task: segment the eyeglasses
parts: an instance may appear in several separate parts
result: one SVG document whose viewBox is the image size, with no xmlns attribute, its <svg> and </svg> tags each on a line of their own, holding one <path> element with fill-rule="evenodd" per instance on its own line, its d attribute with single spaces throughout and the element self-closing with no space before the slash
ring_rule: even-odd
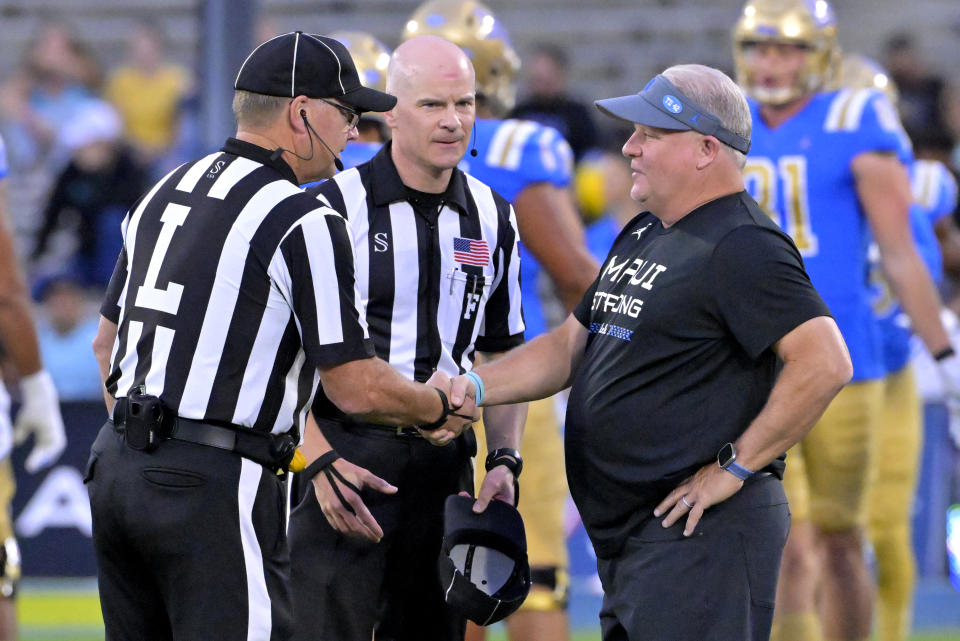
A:
<svg viewBox="0 0 960 641">
<path fill-rule="evenodd" d="M 316 98 L 319 100 L 336 108 L 342 112 L 347 122 L 347 130 L 352 129 L 357 126 L 361 116 L 361 112 L 334 101 L 323 98 Z"/>
</svg>

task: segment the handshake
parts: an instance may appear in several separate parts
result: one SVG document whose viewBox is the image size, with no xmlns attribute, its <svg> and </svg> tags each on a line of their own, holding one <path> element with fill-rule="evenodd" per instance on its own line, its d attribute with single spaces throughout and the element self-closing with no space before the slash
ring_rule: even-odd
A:
<svg viewBox="0 0 960 641">
<path fill-rule="evenodd" d="M 440 371 L 435 371 L 426 384 L 435 388 L 441 393 L 441 398 L 444 402 L 444 412 L 440 419 L 432 424 L 418 427 L 420 434 L 431 443 L 438 446 L 447 445 L 480 418 L 476 398 L 476 389 L 472 379 L 462 375 L 452 379 L 446 374 Z"/>
</svg>

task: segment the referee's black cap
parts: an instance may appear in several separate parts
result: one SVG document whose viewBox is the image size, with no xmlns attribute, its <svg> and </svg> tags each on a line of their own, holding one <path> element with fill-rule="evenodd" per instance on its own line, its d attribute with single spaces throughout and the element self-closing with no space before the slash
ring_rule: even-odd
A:
<svg viewBox="0 0 960 641">
<path fill-rule="evenodd" d="M 297 31 L 277 36 L 259 45 L 244 61 L 235 80 L 234 89 L 274 96 L 293 97 L 303 95 L 312 98 L 336 98 L 359 111 L 383 112 L 392 109 L 397 102 L 394 96 L 362 85 L 354 62 L 345 46 L 334 38 Z"/>
<path fill-rule="evenodd" d="M 478 514 L 471 511 L 475 499 L 465 496 L 451 495 L 446 499 L 444 517 L 444 537 L 438 565 L 440 577 L 448 604 L 465 617 L 482 626 L 502 620 L 521 606 L 530 589 L 530 572 L 526 549 L 526 538 L 522 519 L 517 509 L 503 501 L 492 500 L 484 512 Z"/>
</svg>

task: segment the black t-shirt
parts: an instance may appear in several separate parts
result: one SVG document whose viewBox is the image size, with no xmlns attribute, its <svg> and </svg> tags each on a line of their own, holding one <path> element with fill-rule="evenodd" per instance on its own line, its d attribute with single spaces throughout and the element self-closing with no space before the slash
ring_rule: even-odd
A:
<svg viewBox="0 0 960 641">
<path fill-rule="evenodd" d="M 652 509 L 676 485 L 714 458 L 723 444 L 736 440 L 762 408 L 773 386 L 779 361 L 770 347 L 797 326 L 814 317 L 831 314 L 811 284 L 794 243 L 761 210 L 745 191 L 706 203 L 667 229 L 650 213 L 639 214 L 622 230 L 593 285 L 573 313 L 590 332 L 583 359 L 571 389 L 566 420 L 566 458 L 570 490 L 600 557 L 616 555 L 629 531 L 652 516 Z"/>
</svg>

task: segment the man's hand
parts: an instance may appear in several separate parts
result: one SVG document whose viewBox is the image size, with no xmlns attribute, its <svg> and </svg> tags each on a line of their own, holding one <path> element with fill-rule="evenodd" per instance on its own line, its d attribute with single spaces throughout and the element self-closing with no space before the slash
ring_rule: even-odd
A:
<svg viewBox="0 0 960 641">
<path fill-rule="evenodd" d="M 721 468 L 714 462 L 703 467 L 699 471 L 676 488 L 655 508 L 654 515 L 658 517 L 670 510 L 661 523 L 664 528 L 670 527 L 686 514 L 687 518 L 683 536 L 691 536 L 706 509 L 727 499 L 743 487 L 743 482 L 731 473 Z"/>
<path fill-rule="evenodd" d="M 14 426 L 14 443 L 20 446 L 32 433 L 34 437 L 34 446 L 25 463 L 25 469 L 30 473 L 34 473 L 53 464 L 66 447 L 66 439 L 63 421 L 60 412 L 58 395 L 48 371 L 42 370 L 36 373 L 22 378 L 20 382 L 23 401 Z"/>
<path fill-rule="evenodd" d="M 449 415 L 445 424 L 434 430 L 419 430 L 421 435 L 433 445 L 444 446 L 448 444 L 480 418 L 472 397 L 465 400 L 454 400 L 451 396 L 451 379 L 444 373 L 436 370 L 426 384 L 435 387 L 443 392 L 447 397 L 450 407 L 453 412 Z"/>
<path fill-rule="evenodd" d="M 503 465 L 497 465 L 487 472 L 481 485 L 477 498 L 472 508 L 474 513 L 482 513 L 487 507 L 491 500 L 500 500 L 512 505 L 516 505 L 515 482 L 514 476 L 509 468 Z"/>
<path fill-rule="evenodd" d="M 476 396 L 476 391 L 473 380 L 465 376 L 461 375 L 451 380 L 449 397 L 452 405 L 456 405 L 471 401 L 475 402 Z"/>
<path fill-rule="evenodd" d="M 364 468 L 355 465 L 341 458 L 336 460 L 317 474 L 312 480 L 316 497 L 329 524 L 336 530 L 341 533 L 379 543 L 384 535 L 383 531 L 360 497 L 360 491 L 366 487 L 387 494 L 397 493 L 397 488 Z"/>
<path fill-rule="evenodd" d="M 444 372 L 440 370 L 435 370 L 431 376 L 424 384 L 429 385 L 441 390 L 447 395 L 449 400 L 451 385 L 451 378 Z"/>
</svg>

